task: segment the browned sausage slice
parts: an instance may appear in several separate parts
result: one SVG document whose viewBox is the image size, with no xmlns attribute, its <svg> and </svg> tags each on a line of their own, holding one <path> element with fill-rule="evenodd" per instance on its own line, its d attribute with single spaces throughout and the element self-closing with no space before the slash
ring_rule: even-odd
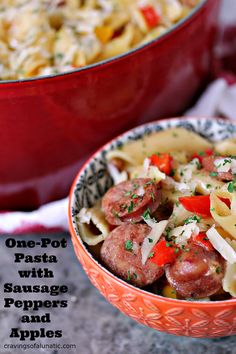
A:
<svg viewBox="0 0 236 354">
<path fill-rule="evenodd" d="M 225 260 L 215 251 L 207 251 L 202 247 L 190 242 L 185 248 L 178 257 L 175 262 L 166 268 L 166 277 L 171 286 L 173 286 L 180 295 L 186 298 L 203 298 L 214 294 L 221 288 L 225 267 Z"/>
<path fill-rule="evenodd" d="M 233 176 L 231 172 L 217 172 L 217 169 L 214 163 L 215 160 L 225 158 L 221 156 L 216 157 L 214 156 L 206 156 L 208 157 L 203 157 L 202 161 L 202 165 L 205 170 L 211 172 L 215 172 L 217 173 L 216 177 L 221 180 L 230 181 L 233 179 Z"/>
<path fill-rule="evenodd" d="M 112 231 L 105 240 L 101 249 L 101 258 L 104 264 L 116 275 L 136 286 L 143 287 L 154 282 L 164 273 L 163 269 L 148 261 L 144 266 L 141 260 L 141 246 L 145 237 L 150 233 L 150 227 L 144 224 L 135 224 L 126 223 L 128 224 L 123 224 Z"/>
<path fill-rule="evenodd" d="M 125 222 L 138 222 L 142 220 L 142 216 L 145 211 L 149 208 L 151 214 L 156 210 L 160 203 L 160 191 L 156 183 L 154 183 L 151 179 L 145 178 L 138 178 L 132 180 L 123 182 L 110 188 L 104 196 L 102 200 L 102 208 L 104 212 L 106 218 L 108 222 L 112 225 L 119 225 Z"/>
</svg>

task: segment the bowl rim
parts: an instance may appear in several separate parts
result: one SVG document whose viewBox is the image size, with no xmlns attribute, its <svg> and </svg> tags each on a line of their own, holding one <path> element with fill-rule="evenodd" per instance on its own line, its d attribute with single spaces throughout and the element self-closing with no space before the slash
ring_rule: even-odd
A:
<svg viewBox="0 0 236 354">
<path fill-rule="evenodd" d="M 87 71 L 90 69 L 94 69 L 98 68 L 102 66 L 106 66 L 122 59 L 133 55 L 137 52 L 140 52 L 153 45 L 172 35 L 175 32 L 186 25 L 187 23 L 192 21 L 193 18 L 198 15 L 202 8 L 204 8 L 210 0 L 200 0 L 202 1 L 192 9 L 189 14 L 172 26 L 160 36 L 154 39 L 132 49 L 126 52 L 104 60 L 91 64 L 85 66 L 77 69 L 62 73 L 48 75 L 36 77 L 20 79 L 10 80 L 4 80 L 0 81 L 0 87 L 12 84 L 18 84 L 38 82 L 39 81 L 59 78 L 63 78 L 64 76 L 73 75 L 74 73 L 78 73 Z"/>
<path fill-rule="evenodd" d="M 164 297 L 160 295 L 155 294 L 134 286 L 126 282 L 111 272 L 95 259 L 91 254 L 86 248 L 81 238 L 76 234 L 73 223 L 73 217 L 71 212 L 72 208 L 72 201 L 76 185 L 79 178 L 82 173 L 87 166 L 94 158 L 98 154 L 110 146 L 114 142 L 125 135 L 131 133 L 134 129 L 138 128 L 142 129 L 149 125 L 162 123 L 163 122 L 167 122 L 171 120 L 209 120 L 209 119 L 220 122 L 232 124 L 236 127 L 236 122 L 216 117 L 198 116 L 181 116 L 179 117 L 174 117 L 157 120 L 142 124 L 128 130 L 124 132 L 113 138 L 99 148 L 83 163 L 73 181 L 69 194 L 68 213 L 69 229 L 72 239 L 75 240 L 80 249 L 89 260 L 98 268 L 101 273 L 105 273 L 105 277 L 111 278 L 120 286 L 125 289 L 130 290 L 137 293 L 141 296 L 147 297 L 151 300 L 161 302 L 169 303 L 170 306 L 175 305 L 182 305 L 186 307 L 191 307 L 196 306 L 200 308 L 213 307 L 225 307 L 236 306 L 236 298 L 231 299 L 227 300 L 221 300 L 209 302 L 210 301 L 195 301 L 175 299 Z"/>
</svg>

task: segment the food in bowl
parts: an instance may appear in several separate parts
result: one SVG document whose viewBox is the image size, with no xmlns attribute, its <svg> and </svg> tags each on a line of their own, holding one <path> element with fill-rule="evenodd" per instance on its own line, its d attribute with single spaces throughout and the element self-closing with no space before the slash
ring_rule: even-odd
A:
<svg viewBox="0 0 236 354">
<path fill-rule="evenodd" d="M 73 70 L 117 55 L 128 51 L 161 35 L 177 22 L 186 17 L 189 13 L 201 0 L 146 0 L 142 1 L 136 0 L 64 0 L 43 1 L 5 0 L 0 5 L 0 76 L 1 80 L 11 80 L 56 74 Z"/>
<path fill-rule="evenodd" d="M 77 226 L 82 239 L 96 259 L 115 275 L 127 282 L 146 291 L 166 297 L 183 300 L 200 300 L 209 301 L 230 299 L 236 296 L 235 274 L 236 270 L 236 139 L 232 138 L 213 143 L 211 141 L 181 127 L 174 127 L 164 131 L 149 133 L 141 137 L 137 135 L 136 140 L 114 148 L 107 152 L 106 157 L 108 170 L 113 182 L 95 206 L 81 208 L 76 217 Z"/>
</svg>

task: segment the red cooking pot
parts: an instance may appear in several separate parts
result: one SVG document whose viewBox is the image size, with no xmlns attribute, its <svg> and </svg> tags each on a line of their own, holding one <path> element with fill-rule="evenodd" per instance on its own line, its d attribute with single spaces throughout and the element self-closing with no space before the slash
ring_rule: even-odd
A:
<svg viewBox="0 0 236 354">
<path fill-rule="evenodd" d="M 2 120 L 0 132 L 1 149 L 0 154 L 0 209 L 27 209 L 34 208 L 46 202 L 65 196 L 81 163 L 91 152 L 110 138 L 127 129 L 139 124 L 158 118 L 175 115 L 182 112 L 205 85 L 209 77 L 219 1 L 215 0 L 204 1 L 186 18 L 176 25 L 167 33 L 149 43 L 118 57 L 68 73 L 48 77 L 0 83 L 0 109 Z"/>
</svg>

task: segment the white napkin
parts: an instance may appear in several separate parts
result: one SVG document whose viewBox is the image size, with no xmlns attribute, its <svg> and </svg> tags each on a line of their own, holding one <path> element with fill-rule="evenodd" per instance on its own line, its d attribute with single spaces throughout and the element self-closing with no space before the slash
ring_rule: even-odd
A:
<svg viewBox="0 0 236 354">
<path fill-rule="evenodd" d="M 41 207 L 37 210 L 30 212 L 6 212 L 0 214 L 0 233 L 11 234 L 23 234 L 35 232 L 40 232 L 40 233 L 48 231 L 54 232 L 59 231 L 68 231 L 68 219 L 67 215 L 68 209 L 68 198 L 57 201 L 49 203 Z"/>
<path fill-rule="evenodd" d="M 185 114 L 187 116 L 199 116 L 212 117 L 223 116 L 230 119 L 236 119 L 236 84 L 229 85 L 225 79 L 221 78 L 210 84 L 206 90 L 202 95 L 198 101 L 195 106 L 188 110 Z"/>
</svg>

